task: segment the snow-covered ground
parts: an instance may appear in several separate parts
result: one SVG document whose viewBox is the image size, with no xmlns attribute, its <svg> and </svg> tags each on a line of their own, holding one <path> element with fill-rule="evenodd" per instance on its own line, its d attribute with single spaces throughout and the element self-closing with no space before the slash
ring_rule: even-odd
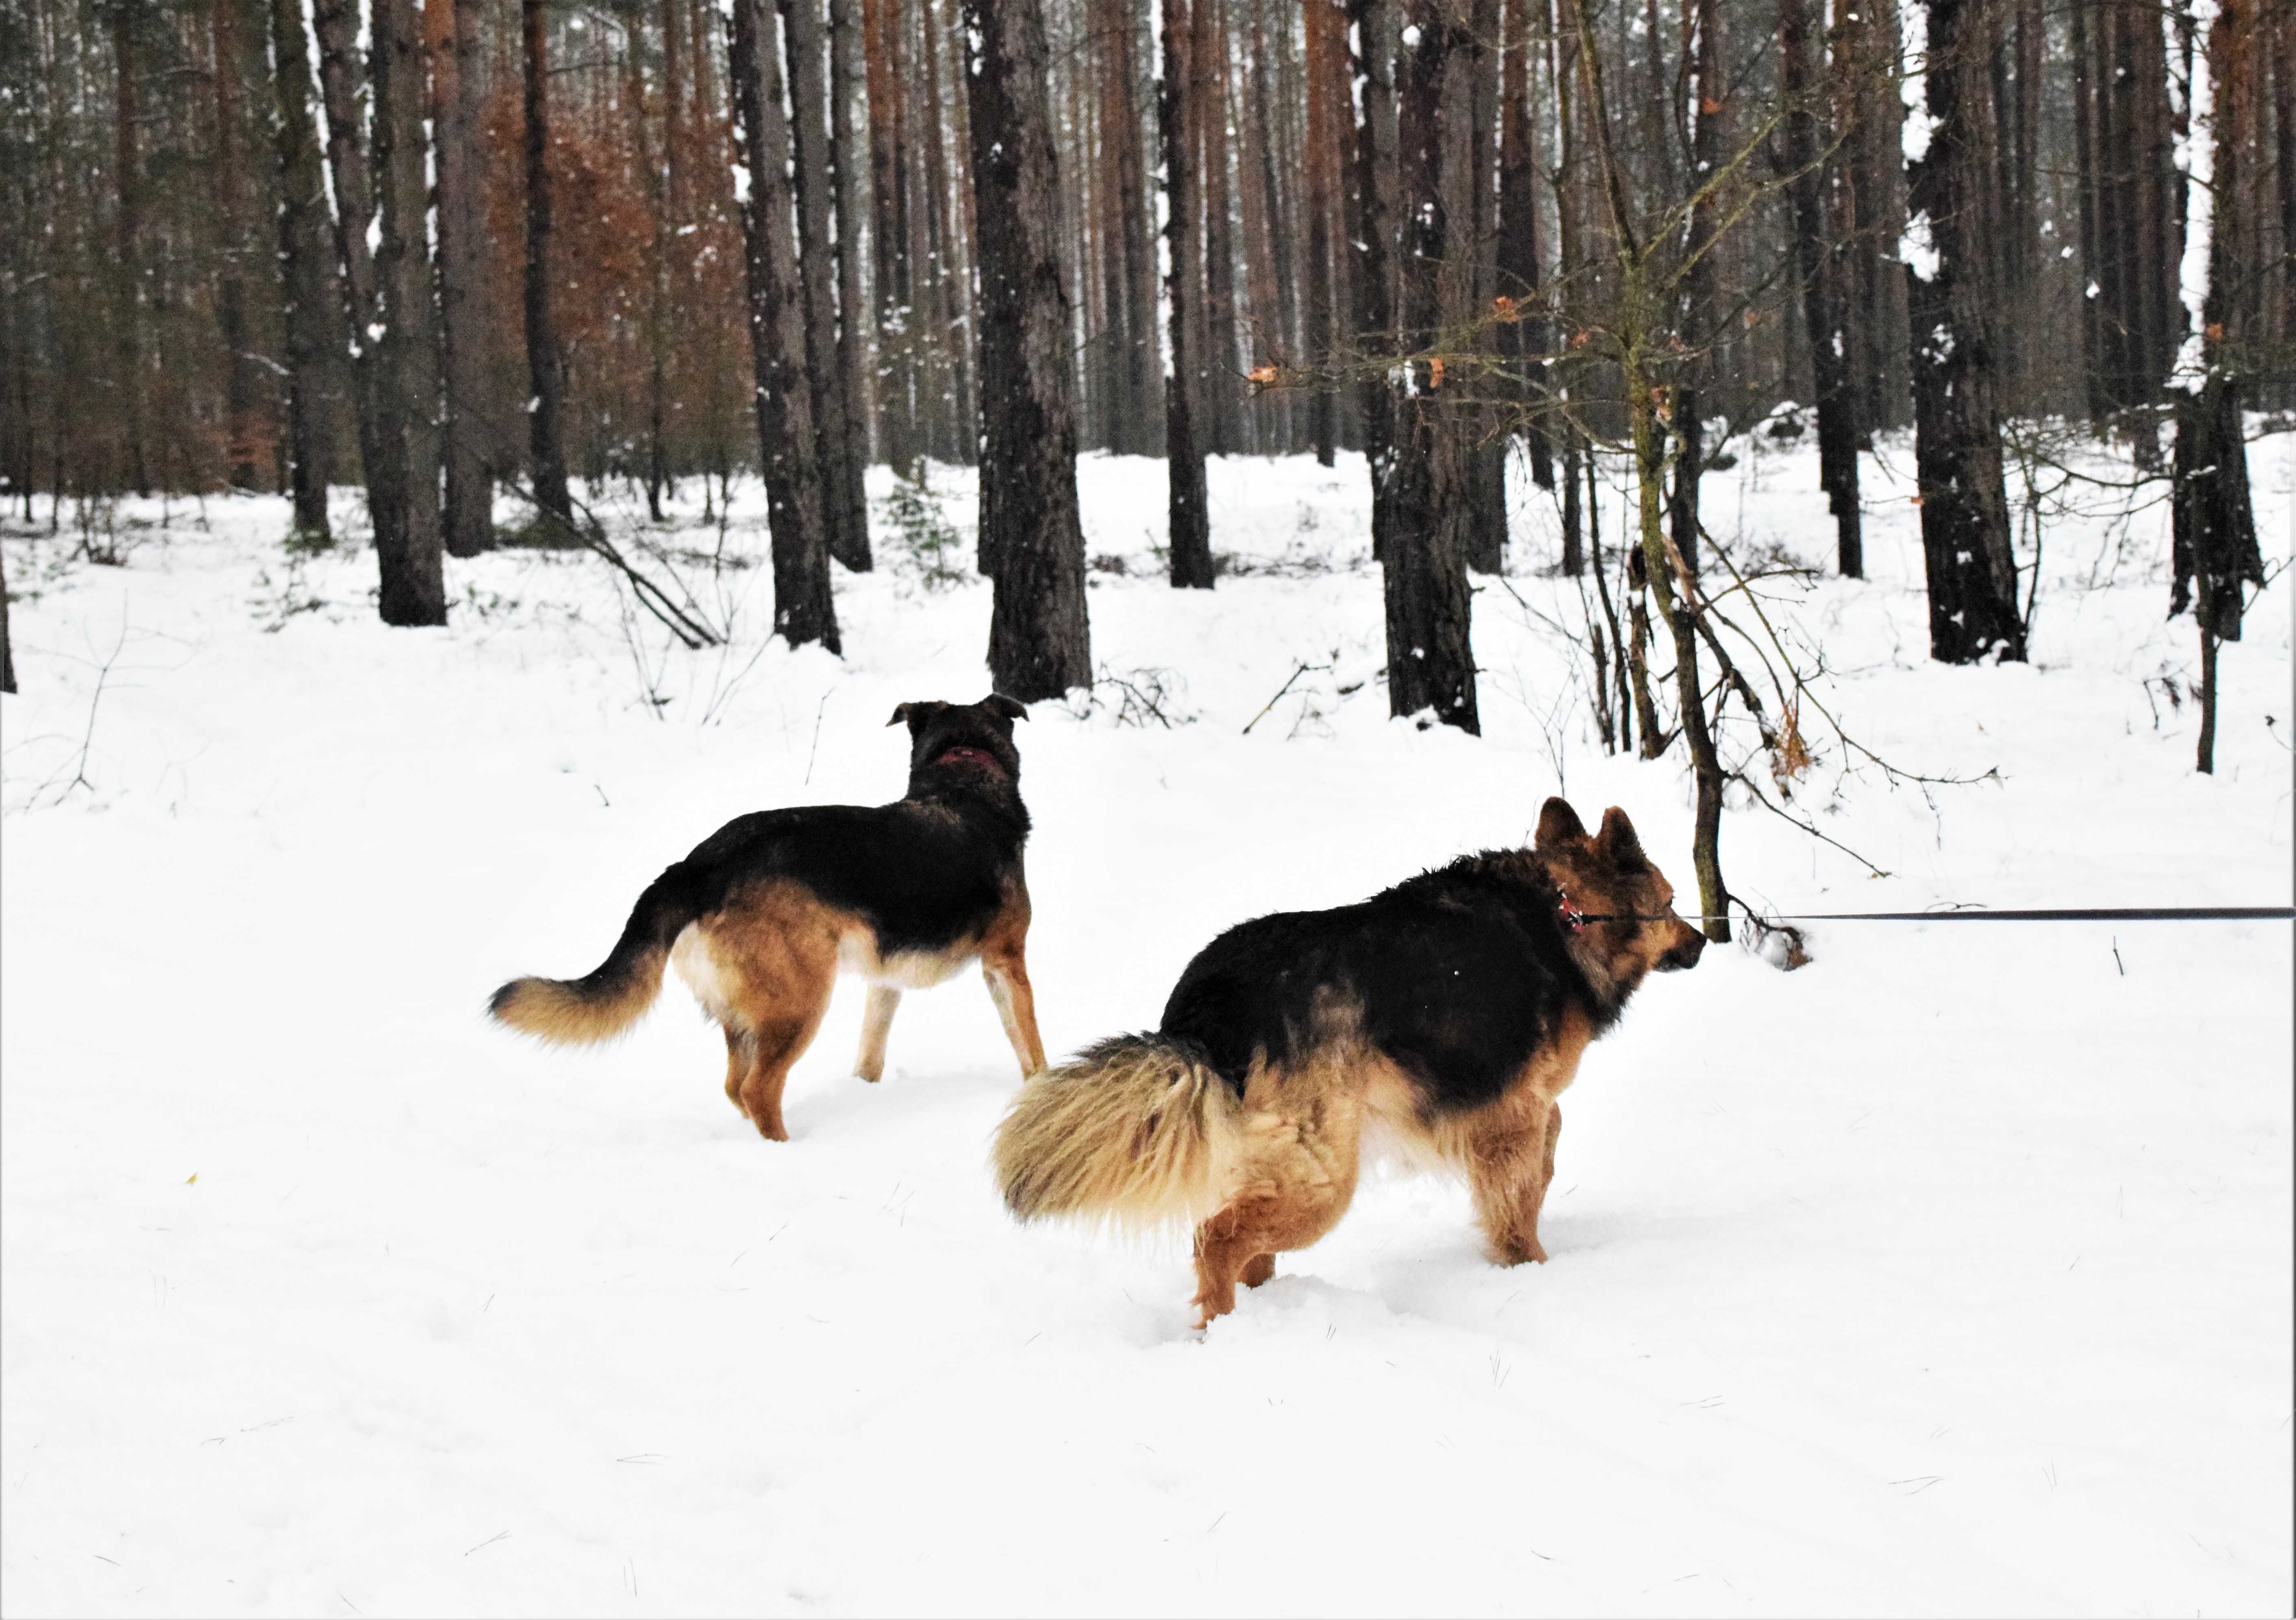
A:
<svg viewBox="0 0 2296 1620">
<path fill-rule="evenodd" d="M 879 572 L 837 580 L 846 658 L 766 642 L 767 571 L 708 568 L 697 498 L 668 538 L 737 638 L 731 652 L 673 650 L 591 559 L 509 552 L 450 566 L 452 629 L 392 632 L 373 621 L 371 554 L 286 560 L 275 500 L 124 505 L 125 567 L 70 561 L 76 537 L 7 539 L 21 695 L 0 703 L 0 1604 L 10 1615 L 676 1613 L 2286 1613 L 2292 1605 L 2292 932 L 2286 925 L 1841 925 L 1813 930 L 1814 966 L 1785 974 L 1736 950 L 1650 985 L 1570 1092 L 1542 1267 L 1489 1267 L 1454 1185 L 1373 1178 L 1338 1230 L 1202 1336 L 1189 1330 L 1185 1242 L 1123 1245 L 1010 1224 L 985 1173 L 987 1137 L 1018 1077 L 977 979 L 907 998 L 882 1086 L 849 1078 L 861 1000 L 849 981 L 790 1089 L 791 1144 L 764 1144 L 721 1097 L 722 1045 L 676 983 L 633 1040 L 594 1052 L 543 1051 L 488 1024 L 483 997 L 512 974 L 586 971 L 652 873 L 738 811 L 899 794 L 898 701 L 981 695 L 988 596 L 976 580 L 938 588 L 889 513 Z M 1247 564 L 1208 596 L 1159 580 L 1160 467 L 1094 458 L 1081 467 L 1095 573 L 1095 711 L 1040 705 L 1022 728 L 1038 1007 L 1050 1048 L 1150 1024 L 1186 957 L 1244 916 L 1347 900 L 1468 849 L 1522 841 L 1546 794 L 1627 807 L 1685 893 L 1690 810 L 1681 761 L 1606 758 L 1587 717 L 1577 585 L 1551 577 L 1552 516 L 1522 520 L 1514 574 L 1475 600 L 1485 737 L 1388 720 L 1361 463 L 1215 463 L 1216 545 Z M 2284 901 L 2292 891 L 2291 585 L 2282 577 L 2226 656 L 2218 776 L 2194 775 L 2191 621 L 2167 623 L 2162 512 L 2050 523 L 2031 667 L 1930 665 L 1904 454 L 1868 465 L 1870 580 L 1769 587 L 1780 630 L 1824 646 L 1827 706 L 1893 765 L 1978 785 L 1891 787 L 1804 713 L 1821 758 L 1794 802 L 1890 876 L 1734 802 L 1723 849 L 1733 888 L 1783 909 Z M 1808 455 L 1745 445 L 1707 502 L 1737 557 L 1823 560 L 1831 539 Z M 2296 441 L 2254 451 L 2267 554 L 2291 553 Z M 752 483 L 723 543 L 745 565 L 763 548 Z M 1126 724 L 1122 678 L 1179 724 Z M 964 530 L 970 486 L 950 471 L 936 483 Z"/>
</svg>

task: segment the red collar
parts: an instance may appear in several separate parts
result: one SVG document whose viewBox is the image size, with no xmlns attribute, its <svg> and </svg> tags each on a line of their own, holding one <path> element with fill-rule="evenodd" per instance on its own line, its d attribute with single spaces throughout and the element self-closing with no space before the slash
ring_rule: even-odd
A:
<svg viewBox="0 0 2296 1620">
<path fill-rule="evenodd" d="M 1573 934 L 1582 933 L 1587 925 L 1584 913 L 1572 903 L 1566 892 L 1558 889 L 1557 917 Z"/>
</svg>

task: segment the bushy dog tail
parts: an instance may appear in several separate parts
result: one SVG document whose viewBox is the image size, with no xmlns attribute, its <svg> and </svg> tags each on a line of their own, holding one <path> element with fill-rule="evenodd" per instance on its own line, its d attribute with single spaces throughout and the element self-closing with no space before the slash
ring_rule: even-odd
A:
<svg viewBox="0 0 2296 1620">
<path fill-rule="evenodd" d="M 1129 1228 L 1201 1220 L 1216 1208 L 1222 1168 L 1234 1161 L 1238 1104 L 1226 1084 L 1192 1046 L 1155 1035 L 1131 1035 L 1100 1041 L 1067 1065 L 1041 1073 L 1024 1085 L 998 1129 L 994 1149 L 995 1170 L 1008 1208 L 1021 1221 L 1078 1214 Z"/>
<path fill-rule="evenodd" d="M 522 977 L 504 984 L 491 996 L 488 1009 L 496 1021 L 555 1045 L 601 1042 L 622 1033 L 649 1008 L 660 991 L 671 945 L 701 909 L 691 901 L 681 867 L 673 867 L 654 881 L 641 896 L 612 951 L 600 966 L 580 978 L 566 981 L 534 976 Z"/>
</svg>

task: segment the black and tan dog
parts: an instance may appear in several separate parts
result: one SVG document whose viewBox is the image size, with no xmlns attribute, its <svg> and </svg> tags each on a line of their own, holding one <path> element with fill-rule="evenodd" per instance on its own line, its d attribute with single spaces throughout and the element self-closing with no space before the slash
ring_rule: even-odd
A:
<svg viewBox="0 0 2296 1620">
<path fill-rule="evenodd" d="M 1204 1321 L 1234 1309 L 1235 1286 L 1266 1282 L 1277 1253 L 1312 1245 L 1338 1221 L 1353 1196 L 1363 1132 L 1377 1126 L 1465 1173 L 1494 1258 L 1503 1264 L 1546 1259 L 1536 1230 L 1561 1126 L 1557 1095 L 1571 1082 L 1587 1043 L 1608 1031 L 1648 972 L 1694 966 L 1704 938 L 1671 911 L 1672 888 L 1646 858 L 1625 814 L 1611 808 L 1594 837 L 1559 797 L 1546 802 L 1531 848 L 1470 856 L 1350 907 L 1260 917 L 1219 935 L 1182 973 L 1156 1033 L 1110 1039 L 1025 1085 L 997 1132 L 995 1161 L 1007 1205 L 1021 1220 L 1076 1214 L 1133 1225 L 1195 1221 L 1196 1301 Z"/>
<path fill-rule="evenodd" d="M 769 1140 L 787 1140 L 781 1103 L 786 1075 L 816 1033 L 840 967 L 870 982 L 856 1073 L 873 1082 L 882 1073 L 888 1031 L 904 989 L 936 985 L 977 958 L 1025 1078 L 1046 1066 L 1023 951 L 1031 914 L 1021 856 L 1030 821 L 1020 796 L 1013 723 L 1027 715 L 1017 701 L 996 695 L 968 706 L 931 702 L 900 704 L 889 723 L 909 726 L 912 759 L 906 796 L 886 806 L 806 806 L 744 815 L 726 825 L 646 887 L 606 962 L 577 981 L 522 977 L 496 991 L 489 1008 L 498 1021 L 552 1042 L 594 1042 L 619 1034 L 651 1007 L 670 962 L 723 1028 L 729 1054 L 726 1092 Z"/>
</svg>

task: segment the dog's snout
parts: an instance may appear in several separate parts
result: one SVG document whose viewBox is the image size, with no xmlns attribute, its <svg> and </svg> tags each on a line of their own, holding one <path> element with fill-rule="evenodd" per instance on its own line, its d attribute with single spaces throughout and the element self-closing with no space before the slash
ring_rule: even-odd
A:
<svg viewBox="0 0 2296 1620">
<path fill-rule="evenodd" d="M 1677 940 L 1660 960 L 1662 970 L 1683 970 L 1695 967 L 1706 943 L 1703 934 L 1685 923 L 1677 923 Z"/>
</svg>

